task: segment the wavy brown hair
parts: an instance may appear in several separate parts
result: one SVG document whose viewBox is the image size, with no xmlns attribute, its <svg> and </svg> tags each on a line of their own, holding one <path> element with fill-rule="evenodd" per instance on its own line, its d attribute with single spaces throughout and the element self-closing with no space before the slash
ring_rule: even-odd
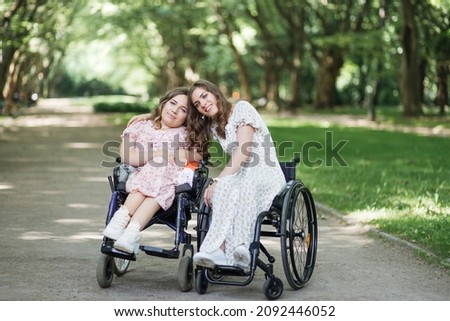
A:
<svg viewBox="0 0 450 321">
<path fill-rule="evenodd" d="M 166 92 L 165 95 L 160 98 L 158 107 L 154 109 L 151 113 L 149 117 L 150 120 L 153 120 L 156 129 L 160 129 L 161 127 L 161 118 L 162 110 L 165 104 L 173 98 L 179 95 L 184 95 L 188 96 L 189 88 L 185 87 L 177 87 Z"/>
<path fill-rule="evenodd" d="M 201 155 L 205 158 L 209 158 L 210 155 L 208 151 L 209 147 L 210 147 L 212 134 L 211 129 L 213 125 L 216 125 L 216 131 L 219 137 L 225 138 L 225 127 L 228 122 L 228 119 L 231 112 L 232 106 L 218 86 L 206 80 L 198 80 L 190 87 L 188 94 L 188 106 L 187 127 L 189 134 L 189 141 L 191 145 L 196 147 Z M 192 103 L 192 94 L 195 89 L 200 87 L 209 92 L 215 96 L 217 100 L 218 114 L 213 118 L 203 116 Z"/>
</svg>

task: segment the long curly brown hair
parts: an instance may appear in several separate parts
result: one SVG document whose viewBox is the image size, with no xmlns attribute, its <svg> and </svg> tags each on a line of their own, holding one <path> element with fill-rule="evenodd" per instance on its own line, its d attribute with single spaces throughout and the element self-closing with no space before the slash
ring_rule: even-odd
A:
<svg viewBox="0 0 450 321">
<path fill-rule="evenodd" d="M 156 129 L 160 129 L 161 127 L 161 118 L 162 110 L 165 104 L 173 98 L 179 95 L 188 95 L 189 89 L 190 88 L 184 87 L 177 87 L 166 92 L 165 95 L 160 98 L 158 107 L 154 109 L 151 113 L 149 117 L 150 120 L 153 120 Z"/>
<path fill-rule="evenodd" d="M 208 151 L 211 143 L 212 135 L 211 129 L 213 125 L 216 125 L 216 131 L 219 137 L 225 138 L 225 127 L 228 122 L 228 119 L 232 109 L 232 105 L 225 96 L 218 86 L 206 80 L 198 80 L 190 87 L 188 94 L 188 105 L 187 127 L 189 134 L 188 138 L 191 146 L 195 146 L 200 154 L 205 158 L 209 158 L 210 155 Z M 217 100 L 217 106 L 219 110 L 218 114 L 213 118 L 203 116 L 192 103 L 192 94 L 195 89 L 200 87 L 213 94 Z"/>
</svg>

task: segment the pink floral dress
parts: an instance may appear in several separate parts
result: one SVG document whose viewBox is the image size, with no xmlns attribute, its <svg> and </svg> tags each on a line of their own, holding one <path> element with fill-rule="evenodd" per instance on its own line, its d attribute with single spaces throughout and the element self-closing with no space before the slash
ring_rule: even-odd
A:
<svg viewBox="0 0 450 321">
<path fill-rule="evenodd" d="M 187 144 L 187 131 L 185 126 L 176 128 L 162 129 L 155 129 L 153 121 L 146 120 L 133 124 L 125 129 L 122 135 L 123 144 L 135 143 L 137 149 L 141 149 L 151 155 L 152 152 L 163 150 L 168 150 L 174 153 L 176 159 L 161 156 L 149 157 L 149 161 L 130 175 L 126 184 L 126 189 L 128 193 L 139 192 L 148 197 L 154 198 L 165 211 L 172 205 L 175 195 L 175 191 L 176 181 L 185 164 L 176 157 L 178 155 L 177 150 L 181 148 L 185 148 Z M 126 162 L 126 154 L 125 156 L 123 161 Z M 169 155 L 166 151 L 164 155 Z"/>
</svg>

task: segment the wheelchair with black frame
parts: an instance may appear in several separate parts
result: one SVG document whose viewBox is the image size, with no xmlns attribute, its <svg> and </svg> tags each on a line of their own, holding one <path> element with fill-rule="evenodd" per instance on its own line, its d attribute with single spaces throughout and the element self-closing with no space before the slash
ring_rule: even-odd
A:
<svg viewBox="0 0 450 321">
<path fill-rule="evenodd" d="M 284 188 L 277 194 L 268 210 L 263 212 L 258 215 L 255 227 L 254 238 L 249 248 L 251 260 L 248 272 L 238 267 L 217 265 L 213 268 L 196 266 L 195 272 L 196 278 L 195 283 L 196 291 L 200 294 L 206 293 L 209 284 L 216 284 L 238 286 L 248 285 L 253 279 L 258 267 L 265 272 L 265 282 L 263 288 L 265 296 L 270 300 L 277 300 L 283 294 L 283 282 L 274 275 L 273 266 L 275 259 L 261 242 L 261 237 L 280 237 L 281 257 L 285 276 L 290 286 L 295 290 L 301 289 L 309 280 L 313 272 L 317 253 L 318 233 L 316 210 L 311 192 L 300 180 L 296 179 L 296 167 L 299 162 L 299 158 L 295 158 L 289 162 L 280 162 L 286 181 Z M 201 201 L 197 218 L 197 249 L 198 251 L 207 233 L 214 212 Z M 269 263 L 264 262 L 260 257 L 262 251 Z M 207 184 L 212 179 L 208 178 Z"/>
<path fill-rule="evenodd" d="M 186 232 L 188 223 L 191 219 L 192 213 L 197 212 L 202 194 L 203 188 L 208 178 L 208 169 L 205 162 L 201 161 L 194 172 L 192 185 L 186 183 L 175 187 L 175 198 L 173 204 L 169 209 L 165 210 L 160 209 L 145 227 L 143 230 L 155 224 L 165 225 L 174 232 L 174 248 L 168 249 L 147 245 L 140 245 L 140 250 L 148 255 L 171 259 L 177 259 L 181 257 L 178 268 L 178 283 L 181 291 L 185 292 L 190 291 L 193 287 L 193 282 L 194 278 L 192 257 L 194 253 L 194 248 L 191 242 L 192 238 L 191 234 Z M 96 274 L 99 287 L 106 288 L 112 284 L 115 275 L 119 277 L 124 275 L 132 261 L 136 261 L 136 255 L 123 252 L 113 247 L 114 241 L 106 237 L 103 237 L 101 248 L 101 256 L 98 261 Z M 105 227 L 109 223 L 117 209 L 125 202 L 128 194 L 122 187 L 118 180 L 119 172 L 119 165 L 113 169 L 113 175 L 108 177 L 110 187 L 112 193 L 106 218 Z M 120 156 L 116 161 L 120 164 Z M 180 248 L 183 243 L 182 250 Z"/>
</svg>

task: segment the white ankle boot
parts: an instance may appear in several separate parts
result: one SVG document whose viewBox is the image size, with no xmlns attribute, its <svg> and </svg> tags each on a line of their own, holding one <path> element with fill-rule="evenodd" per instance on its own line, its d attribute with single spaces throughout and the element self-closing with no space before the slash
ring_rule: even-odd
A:
<svg viewBox="0 0 450 321">
<path fill-rule="evenodd" d="M 242 269 L 247 269 L 249 265 L 251 260 L 249 251 L 247 247 L 242 244 L 237 247 L 233 253 L 234 260 L 235 262 L 235 266 L 236 266 Z"/>
<path fill-rule="evenodd" d="M 140 226 L 138 222 L 132 220 L 129 224 L 121 236 L 117 240 L 114 244 L 114 248 L 128 253 L 132 253 L 139 254 L 139 243 L 141 239 Z"/>
<path fill-rule="evenodd" d="M 106 227 L 103 232 L 103 235 L 111 239 L 116 240 L 122 235 L 124 231 L 130 220 L 129 212 L 127 208 L 123 205 L 120 209 L 115 212 L 114 215 L 107 226 Z"/>
<path fill-rule="evenodd" d="M 194 254 L 193 259 L 194 264 L 198 265 L 199 266 L 203 266 L 209 268 L 213 268 L 217 265 L 228 265 L 227 259 L 225 253 L 220 249 L 216 249 L 216 250 L 210 253 L 202 252 L 198 252 Z"/>
</svg>

